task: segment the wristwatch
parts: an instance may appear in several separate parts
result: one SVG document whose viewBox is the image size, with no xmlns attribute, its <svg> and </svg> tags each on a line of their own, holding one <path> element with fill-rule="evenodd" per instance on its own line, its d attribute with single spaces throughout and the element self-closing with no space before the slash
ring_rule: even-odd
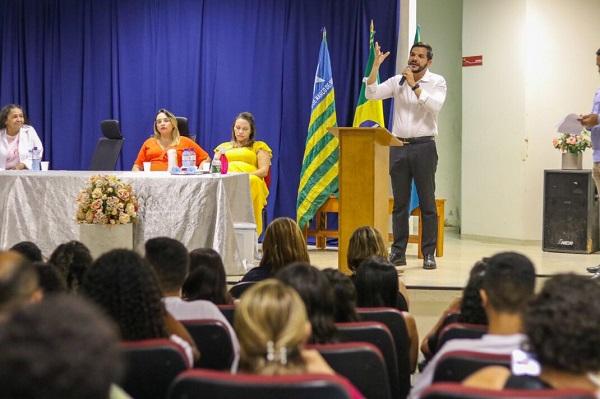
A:
<svg viewBox="0 0 600 399">
<path fill-rule="evenodd" d="M 413 91 L 414 91 L 418 89 L 419 87 L 420 89 L 420 87 L 419 83 L 417 83 L 411 88 L 412 90 Z"/>
</svg>

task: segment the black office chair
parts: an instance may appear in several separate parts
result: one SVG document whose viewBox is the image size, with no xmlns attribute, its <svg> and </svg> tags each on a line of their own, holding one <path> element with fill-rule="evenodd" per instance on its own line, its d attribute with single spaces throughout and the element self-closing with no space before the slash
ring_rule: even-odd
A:
<svg viewBox="0 0 600 399">
<path fill-rule="evenodd" d="M 185 117 L 180 116 L 176 116 L 177 123 L 179 132 L 181 136 L 185 136 L 195 141 L 196 140 L 196 136 L 190 134 L 189 127 L 188 119 Z"/>
<path fill-rule="evenodd" d="M 102 137 L 98 140 L 90 165 L 89 170 L 107 171 L 116 169 L 116 165 L 122 149 L 124 139 L 121 133 L 118 120 L 103 120 L 100 124 L 101 131 L 104 137 Z"/>
</svg>

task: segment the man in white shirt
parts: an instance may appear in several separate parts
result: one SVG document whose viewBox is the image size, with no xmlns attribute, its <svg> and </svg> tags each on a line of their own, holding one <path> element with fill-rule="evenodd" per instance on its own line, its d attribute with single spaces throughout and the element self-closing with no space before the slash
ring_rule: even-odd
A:
<svg viewBox="0 0 600 399">
<path fill-rule="evenodd" d="M 531 261 L 525 256 L 512 252 L 503 252 L 495 255 L 488 260 L 484 273 L 480 295 L 488 320 L 488 333 L 479 339 L 457 339 L 448 341 L 436 354 L 417 378 L 415 384 L 410 392 L 409 399 L 417 399 L 425 388 L 432 384 L 435 368 L 439 360 L 445 353 L 458 350 L 466 350 L 497 354 L 511 354 L 514 350 L 519 349 L 526 337 L 522 333 L 522 312 L 525 306 L 534 293 L 535 279 L 535 270 Z"/>
<path fill-rule="evenodd" d="M 428 269 L 436 269 L 434 253 L 437 239 L 437 217 L 435 201 L 435 175 L 438 158 L 434 138 L 438 133 L 437 118 L 446 98 L 446 82 L 443 77 L 429 71 L 433 56 L 432 48 L 427 44 L 419 42 L 412 46 L 407 66 L 402 73 L 391 78 L 380 84 L 376 84 L 380 65 L 391 53 L 382 53 L 379 44 L 375 44 L 375 57 L 371 73 L 367 79 L 366 94 L 367 99 L 379 99 L 394 98 L 394 115 L 392 132 L 403 142 L 404 146 L 390 148 L 390 173 L 394 198 L 393 221 L 393 233 L 394 239 L 390 261 L 397 266 L 406 266 L 405 254 L 409 233 L 409 223 L 411 184 L 413 178 L 418 193 L 423 225 L 422 251 L 424 256 L 423 268 Z"/>
<path fill-rule="evenodd" d="M 181 288 L 189 271 L 189 253 L 183 244 L 175 239 L 164 237 L 158 237 L 148 240 L 145 244 L 145 257 L 156 272 L 166 310 L 177 320 L 189 320 L 208 319 L 219 320 L 228 328 L 234 349 L 235 357 L 232 367 L 236 367 L 239 356 L 239 342 L 233 328 L 216 305 L 211 302 L 203 300 L 185 301 L 181 300 Z"/>
</svg>

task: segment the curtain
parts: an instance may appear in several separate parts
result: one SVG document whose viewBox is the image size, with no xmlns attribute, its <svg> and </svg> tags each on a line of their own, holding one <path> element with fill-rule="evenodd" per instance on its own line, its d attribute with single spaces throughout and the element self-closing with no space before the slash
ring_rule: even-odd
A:
<svg viewBox="0 0 600 399">
<path fill-rule="evenodd" d="M 118 166 L 125 170 L 130 169 L 142 142 L 151 135 L 156 110 L 163 107 L 189 119 L 190 132 L 197 135 L 197 142 L 210 153 L 219 143 L 229 140 L 234 116 L 243 111 L 253 112 L 257 123 L 257 139 L 267 142 L 273 150 L 271 193 L 269 197 L 269 216 L 294 216 L 299 177 L 310 112 L 310 106 L 322 28 L 326 26 L 335 86 L 338 126 L 351 126 L 362 77 L 368 55 L 369 21 L 375 20 L 376 40 L 393 55 L 383 64 L 380 76 L 384 79 L 394 74 L 399 6 L 398 0 L 9 0 L 0 1 L 0 104 L 14 103 L 21 104 L 44 144 L 46 159 L 51 161 L 52 169 L 87 169 L 100 134 L 99 121 L 106 119 L 119 119 L 125 143 Z"/>
</svg>

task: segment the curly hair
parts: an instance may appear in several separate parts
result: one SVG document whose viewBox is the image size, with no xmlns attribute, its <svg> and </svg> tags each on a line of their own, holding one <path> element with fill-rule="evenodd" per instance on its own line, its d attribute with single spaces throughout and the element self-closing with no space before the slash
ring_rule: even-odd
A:
<svg viewBox="0 0 600 399">
<path fill-rule="evenodd" d="M 24 122 L 25 124 L 29 124 L 29 121 L 23 107 L 17 104 L 8 104 L 6 105 L 0 109 L 0 129 L 2 129 L 6 128 L 6 123 L 9 115 L 13 108 L 14 109 L 19 109 L 23 112 Z"/>
<path fill-rule="evenodd" d="M 596 301 L 600 298 L 600 281 L 573 274 L 557 275 L 546 281 L 542 289 L 536 297 L 530 301 L 524 312 L 523 319 L 524 330 L 528 338 L 527 349 L 534 353 L 542 366 L 562 371 L 573 373 L 597 372 L 600 368 L 600 335 L 597 330 L 600 323 L 600 306 L 595 306 Z"/>
<path fill-rule="evenodd" d="M 471 270 L 469 279 L 463 291 L 461 303 L 460 313 L 458 317 L 458 321 L 463 323 L 482 324 L 488 324 L 488 319 L 482 304 L 480 290 L 482 287 L 483 278 L 487 264 L 485 260 L 481 260 L 476 262 Z"/>
<path fill-rule="evenodd" d="M 335 322 L 354 322 L 359 320 L 356 310 L 357 296 L 356 289 L 351 279 L 347 276 L 338 270 L 330 268 L 322 270 L 322 272 L 330 282 L 334 292 L 335 318 Z"/>
<path fill-rule="evenodd" d="M 306 372 L 306 367 L 300 352 L 306 338 L 308 322 L 307 314 L 302 300 L 294 289 L 275 279 L 268 279 L 255 284 L 246 291 L 236 307 L 234 322 L 234 326 L 240 342 L 240 366 L 242 370 L 255 374 L 268 375 L 301 374 Z M 285 362 L 280 357 L 282 352 L 285 353 Z"/>
<path fill-rule="evenodd" d="M 42 290 L 45 298 L 47 295 L 54 294 L 63 293 L 67 291 L 66 284 L 63 278 L 59 274 L 55 267 L 48 263 L 42 262 L 33 262 L 33 266 L 35 267 L 38 277 L 39 281 L 39 286 Z"/>
<path fill-rule="evenodd" d="M 339 341 L 338 333 L 335 323 L 335 310 L 333 290 L 328 280 L 322 272 L 315 267 L 305 263 L 297 262 L 291 264 L 279 271 L 275 277 L 289 286 L 295 289 L 303 300 L 312 328 L 312 334 L 311 341 L 314 343 L 329 343 Z"/>
<path fill-rule="evenodd" d="M 137 340 L 153 338 L 164 338 L 168 337 L 164 316 L 165 312 L 161 299 L 161 294 L 157 280 L 150 266 L 134 251 L 122 249 L 118 249 L 107 252 L 98 258 L 86 274 L 82 288 L 83 292 L 116 321 L 124 340 Z"/>
<path fill-rule="evenodd" d="M 226 274 L 222 260 L 218 252 L 210 248 L 198 248 L 189 253 L 190 263 L 190 273 L 183 284 L 182 291 L 182 297 L 186 300 L 207 300 L 217 304 L 228 304 L 232 303 L 232 299 L 227 290 Z"/>
<path fill-rule="evenodd" d="M 91 265 L 93 261 L 90 251 L 83 243 L 73 240 L 58 246 L 52 253 L 48 262 L 54 266 L 66 283 L 68 290 L 73 292 L 77 292 L 82 283 L 85 274 Z"/>
<path fill-rule="evenodd" d="M 34 243 L 30 241 L 22 241 L 12 246 L 10 249 L 11 250 L 19 253 L 26 258 L 31 262 L 43 261 L 42 253 L 39 247 Z"/>
<path fill-rule="evenodd" d="M 269 267 L 273 276 L 285 266 L 294 262 L 310 262 L 306 243 L 302 232 L 295 221 L 286 217 L 279 217 L 274 220 L 267 226 L 262 246 L 263 255 L 259 267 Z"/>
<path fill-rule="evenodd" d="M 2 389 L 2 397 L 20 398 L 71 399 L 81 398 L 96 399 L 105 399 L 109 397 L 110 385 L 121 377 L 123 364 L 120 354 L 117 335 L 111 322 L 95 307 L 80 297 L 62 294 L 47 298 L 42 302 L 22 308 L 14 313 L 0 331 L 0 385 Z"/>
<path fill-rule="evenodd" d="M 363 226 L 358 228 L 353 232 L 348 245 L 347 260 L 348 266 L 353 273 L 354 273 L 361 263 L 366 259 L 372 256 L 378 256 L 383 258 L 387 258 L 387 250 L 381 234 L 378 230 L 370 226 Z"/>
</svg>

